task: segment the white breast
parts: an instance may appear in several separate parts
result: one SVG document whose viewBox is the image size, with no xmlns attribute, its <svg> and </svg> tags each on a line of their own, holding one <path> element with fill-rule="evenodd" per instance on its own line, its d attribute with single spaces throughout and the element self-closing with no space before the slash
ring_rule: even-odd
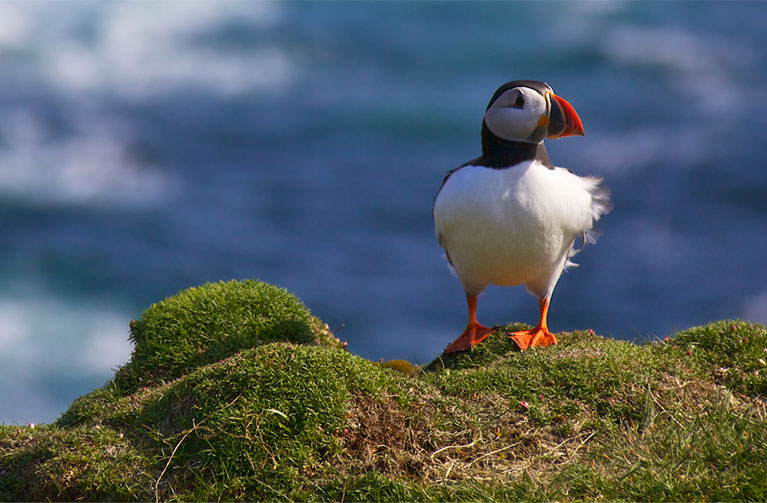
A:
<svg viewBox="0 0 767 503">
<path fill-rule="evenodd" d="M 596 219 L 608 210 L 605 198 L 599 198 L 598 178 L 580 177 L 562 168 L 550 168 L 535 161 L 528 161 L 507 169 L 495 169 L 478 166 L 466 166 L 456 171 L 446 180 L 435 201 L 434 210 L 436 233 L 466 291 L 477 294 L 488 285 L 511 286 L 525 284 L 537 295 L 549 294 L 561 273 L 576 237 L 591 230 Z"/>
</svg>

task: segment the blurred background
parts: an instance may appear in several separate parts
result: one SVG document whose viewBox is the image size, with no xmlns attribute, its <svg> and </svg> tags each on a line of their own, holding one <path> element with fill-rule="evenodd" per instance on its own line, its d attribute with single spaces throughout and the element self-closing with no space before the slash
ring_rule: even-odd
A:
<svg viewBox="0 0 767 503">
<path fill-rule="evenodd" d="M 0 2 L 0 423 L 52 422 L 76 397 L 102 385 L 130 355 L 128 323 L 151 304 L 183 289 L 209 281 L 256 278 L 285 287 L 299 297 L 362 357 L 428 362 L 462 331 L 467 320 L 464 295 L 434 238 L 430 205 L 446 171 L 480 154 L 479 133 L 484 107 L 499 84 L 516 79 L 544 80 L 575 106 L 584 124 L 587 136 L 548 142 L 552 161 L 578 173 L 602 176 L 612 191 L 615 210 L 600 223 L 601 239 L 578 256 L 579 267 L 564 275 L 554 295 L 549 322 L 554 331 L 592 328 L 604 336 L 641 341 L 716 319 L 739 317 L 767 323 L 767 157 L 764 152 L 767 127 L 767 3 L 453 3 L 79 2 Z M 485 324 L 538 321 L 537 302 L 523 288 L 489 288 L 480 299 L 479 318 Z"/>
</svg>

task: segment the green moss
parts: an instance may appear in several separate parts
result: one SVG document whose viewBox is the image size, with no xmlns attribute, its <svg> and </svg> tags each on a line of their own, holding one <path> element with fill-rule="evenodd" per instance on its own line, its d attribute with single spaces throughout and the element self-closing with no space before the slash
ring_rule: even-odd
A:
<svg viewBox="0 0 767 503">
<path fill-rule="evenodd" d="M 0 501 L 41 501 L 46 500 L 63 501 L 81 499 L 86 495 L 89 500 L 128 501 L 144 498 L 153 479 L 147 471 L 142 453 L 134 448 L 120 433 L 108 428 L 59 428 L 50 425 L 36 428 L 0 427 Z"/>
<path fill-rule="evenodd" d="M 404 360 L 397 359 L 395 360 L 391 360 L 384 362 L 382 361 L 377 363 L 378 366 L 389 368 L 411 377 L 416 377 L 420 372 L 420 368 L 408 361 Z"/>
<path fill-rule="evenodd" d="M 131 340 L 136 344 L 131 359 L 115 376 L 114 385 L 124 393 L 134 391 L 140 387 L 174 379 L 194 368 L 221 360 L 240 350 L 270 342 L 283 341 L 298 343 L 320 343 L 320 335 L 327 335 L 321 324 L 298 299 L 283 289 L 257 281 L 210 283 L 183 291 L 148 308 L 140 319 L 131 323 Z"/>
<path fill-rule="evenodd" d="M 77 401 L 58 424 L 79 427 L 94 426 L 115 428 L 135 445 L 144 447 L 157 478 L 166 469 L 157 490 L 163 495 L 180 493 L 189 494 L 195 500 L 230 499 L 271 499 L 306 493 L 308 481 L 299 475 L 308 471 L 317 475 L 333 473 L 330 461 L 344 450 L 343 435 L 351 401 L 360 394 L 373 401 L 393 398 L 392 406 L 405 409 L 413 400 L 411 393 L 425 386 L 420 383 L 413 383 L 406 377 L 342 350 L 330 347 L 271 343 L 240 352 L 219 362 L 197 368 L 173 382 L 126 396 L 120 396 L 103 389 Z M 219 480 L 228 480 L 226 484 L 209 484 Z"/>
<path fill-rule="evenodd" d="M 179 442 L 174 461 L 175 466 L 192 466 L 213 480 L 228 478 L 251 498 L 270 499 L 301 490 L 304 483 L 298 475 L 304 470 L 322 472 L 328 470 L 321 465 L 340 452 L 339 432 L 343 429 L 347 407 L 352 391 L 372 396 L 403 393 L 402 379 L 391 372 L 382 372 L 370 362 L 337 349 L 330 348 L 269 344 L 240 354 L 221 363 L 198 369 L 169 386 L 158 400 L 149 402 L 136 418 L 136 424 L 152 425 L 156 437 Z M 195 495 L 203 499 L 233 498 L 239 495 L 223 487 L 216 487 L 212 493 Z M 190 481 L 180 479 L 179 484 L 187 485 Z"/>
<path fill-rule="evenodd" d="M 731 320 L 693 328 L 644 346 L 603 338 L 590 331 L 558 334 L 559 346 L 518 352 L 507 334 L 521 325 L 502 327 L 472 352 L 443 356 L 422 369 L 400 360 L 378 365 L 343 351 L 335 338 L 294 298 L 281 289 L 255 282 L 229 282 L 193 288 L 150 307 L 132 329 L 137 347 L 132 359 L 108 385 L 76 400 L 57 423 L 35 428 L 0 426 L 0 500 L 115 500 L 478 501 L 604 499 L 638 500 L 767 500 L 767 420 L 763 366 L 767 332 L 764 326 Z"/>
<path fill-rule="evenodd" d="M 429 367 L 437 370 L 428 378 L 446 394 L 464 396 L 492 393 L 501 395 L 519 410 L 524 410 L 536 424 L 562 423 L 565 419 L 581 415 L 588 411 L 601 418 L 607 418 L 617 422 L 642 416 L 644 383 L 657 378 L 658 372 L 652 364 L 651 355 L 643 348 L 630 343 L 602 338 L 586 331 L 560 335 L 557 348 L 534 348 L 525 352 L 518 352 L 508 340 L 508 332 L 520 329 L 516 324 L 496 332 L 488 339 L 490 351 L 485 350 L 477 355 L 465 354 L 434 362 Z M 504 351 L 491 356 L 493 347 L 504 346 Z"/>
<path fill-rule="evenodd" d="M 522 475 L 517 483 L 498 484 L 469 480 L 457 483 L 429 485 L 406 479 L 394 480 L 376 471 L 371 471 L 359 477 L 333 481 L 326 486 L 317 489 L 308 501 L 404 501 L 489 502 L 528 501 L 548 502 L 557 499 L 552 496 L 557 494 L 561 500 L 569 500 L 566 494 L 553 492 L 541 487 L 532 478 Z"/>
</svg>

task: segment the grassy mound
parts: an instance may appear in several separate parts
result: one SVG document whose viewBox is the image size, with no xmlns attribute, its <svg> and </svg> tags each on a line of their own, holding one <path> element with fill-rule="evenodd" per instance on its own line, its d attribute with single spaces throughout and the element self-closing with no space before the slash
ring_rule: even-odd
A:
<svg viewBox="0 0 767 503">
<path fill-rule="evenodd" d="M 317 476 L 333 476 L 335 472 L 324 462 L 341 452 L 347 407 L 356 395 L 372 401 L 400 399 L 394 403 L 405 405 L 410 401 L 409 386 L 404 377 L 394 372 L 382 372 L 371 362 L 334 348 L 273 343 L 240 352 L 220 362 L 201 367 L 170 383 L 127 396 L 109 400 L 102 396 L 97 407 L 90 401 L 90 406 L 100 412 L 88 414 L 67 415 L 69 426 L 88 432 L 88 427 L 111 430 L 143 449 L 147 456 L 144 463 L 166 472 L 156 477 L 154 487 L 148 485 L 134 497 L 147 500 L 156 491 L 165 498 L 181 491 L 195 500 L 233 499 L 273 499 L 289 495 L 293 498 L 308 494 L 303 472 L 308 469 Z M 227 480 L 222 486 L 211 482 Z M 41 499 L 52 497 L 45 493 Z"/>
<path fill-rule="evenodd" d="M 764 383 L 767 330 L 761 325 L 731 320 L 693 328 L 656 343 L 639 345 L 603 338 L 589 331 L 559 334 L 560 345 L 519 353 L 506 337 L 518 324 L 496 332 L 473 352 L 442 357 L 421 369 L 400 361 L 377 364 L 348 353 L 297 300 L 280 289 L 253 282 L 229 282 L 192 289 L 152 306 L 132 328 L 137 347 L 132 359 L 107 386 L 77 400 L 57 423 L 40 427 L 0 426 L 0 500 L 379 500 L 560 500 L 583 499 L 667 500 L 767 500 L 767 412 Z"/>
<path fill-rule="evenodd" d="M 321 335 L 329 336 L 328 332 L 298 299 L 283 289 L 258 281 L 211 283 L 184 291 L 149 307 L 139 320 L 131 321 L 131 339 L 135 346 L 131 360 L 115 375 L 114 384 L 125 392 L 135 391 L 139 387 L 174 379 L 194 368 L 219 361 L 241 350 L 270 342 L 285 341 L 300 343 L 319 343 Z"/>
</svg>

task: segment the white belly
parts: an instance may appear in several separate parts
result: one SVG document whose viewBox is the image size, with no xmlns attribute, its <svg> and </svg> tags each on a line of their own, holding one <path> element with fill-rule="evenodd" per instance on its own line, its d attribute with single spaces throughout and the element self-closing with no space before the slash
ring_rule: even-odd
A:
<svg viewBox="0 0 767 503">
<path fill-rule="evenodd" d="M 524 284 L 540 296 L 547 293 L 539 290 L 552 289 L 564 266 L 568 254 L 576 237 L 593 226 L 593 218 L 591 190 L 599 182 L 594 179 L 579 177 L 562 168 L 551 169 L 535 161 L 529 161 L 508 169 L 496 169 L 474 166 L 466 166 L 453 173 L 444 184 L 435 201 L 434 214 L 437 235 L 465 289 L 470 293 L 477 293 L 490 284 L 509 286 Z"/>
</svg>

